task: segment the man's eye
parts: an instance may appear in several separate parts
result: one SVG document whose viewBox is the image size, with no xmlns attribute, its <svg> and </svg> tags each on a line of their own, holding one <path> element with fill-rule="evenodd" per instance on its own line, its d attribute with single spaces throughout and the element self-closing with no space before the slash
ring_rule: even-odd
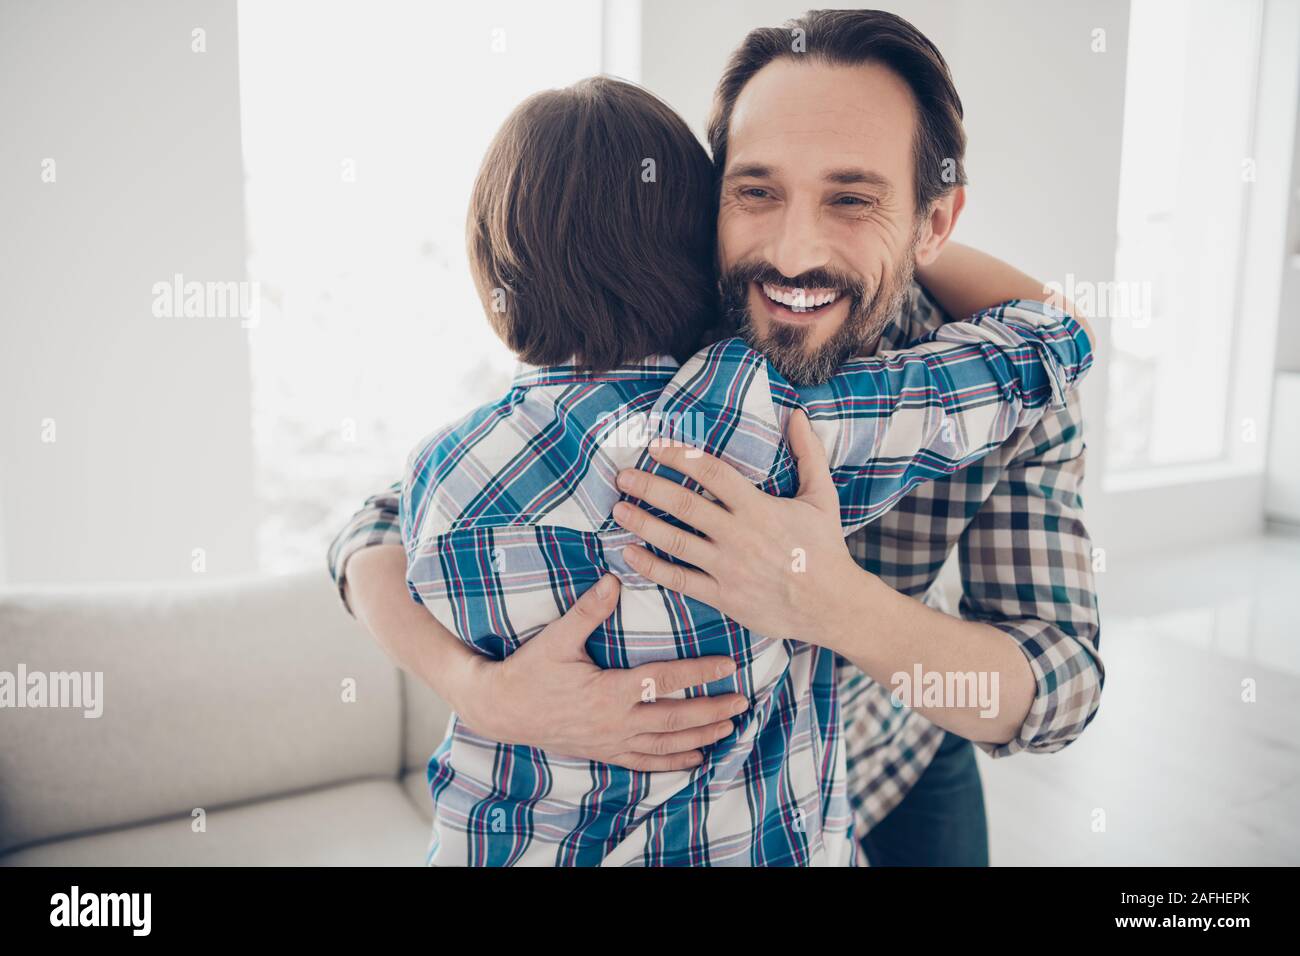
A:
<svg viewBox="0 0 1300 956">
<path fill-rule="evenodd" d="M 746 198 L 761 199 L 769 198 L 769 194 L 767 190 L 759 187 L 746 187 L 741 190 L 741 195 Z"/>
<path fill-rule="evenodd" d="M 850 207 L 869 207 L 873 204 L 872 201 L 858 196 L 842 196 L 835 199 L 835 204 Z"/>
</svg>

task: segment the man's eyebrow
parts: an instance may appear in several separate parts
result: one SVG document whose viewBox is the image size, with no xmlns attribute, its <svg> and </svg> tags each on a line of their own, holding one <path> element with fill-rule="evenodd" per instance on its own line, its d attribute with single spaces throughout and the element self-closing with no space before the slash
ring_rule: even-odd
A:
<svg viewBox="0 0 1300 956">
<path fill-rule="evenodd" d="M 849 185 L 860 184 L 874 186 L 882 190 L 888 191 L 892 188 L 892 184 L 888 178 L 877 172 L 856 168 L 840 168 L 830 170 L 824 174 L 824 179 L 829 182 L 840 185 Z"/>
<path fill-rule="evenodd" d="M 839 185 L 852 185 L 859 184 L 873 186 L 885 192 L 892 190 L 892 182 L 885 176 L 877 172 L 854 167 L 845 167 L 829 170 L 822 176 L 825 181 Z M 725 180 L 742 179 L 769 179 L 774 177 L 777 172 L 774 167 L 761 163 L 752 162 L 738 164 L 727 171 L 724 175 Z"/>
<path fill-rule="evenodd" d="M 759 163 L 743 163 L 729 169 L 724 175 L 725 179 L 751 178 L 756 179 L 770 179 L 774 174 L 774 169 L 767 165 Z"/>
</svg>

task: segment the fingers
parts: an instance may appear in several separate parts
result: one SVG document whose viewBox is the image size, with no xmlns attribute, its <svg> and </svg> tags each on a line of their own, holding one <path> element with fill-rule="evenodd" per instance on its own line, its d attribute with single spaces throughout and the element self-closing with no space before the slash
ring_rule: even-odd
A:
<svg viewBox="0 0 1300 956">
<path fill-rule="evenodd" d="M 716 582 L 709 575 L 671 563 L 655 556 L 645 549 L 635 545 L 624 548 L 622 554 L 630 566 L 645 578 L 668 589 L 696 599 L 716 608 L 719 600 Z"/>
<path fill-rule="evenodd" d="M 634 469 L 625 469 L 619 473 L 617 483 L 621 490 L 670 514 L 687 524 L 713 537 L 725 529 L 729 516 L 720 506 L 674 481 Z M 637 529 L 623 525 L 633 532 Z"/>
<path fill-rule="evenodd" d="M 728 719 L 701 727 L 672 733 L 652 733 L 642 734 L 632 738 L 628 743 L 634 752 L 659 756 L 668 756 L 709 746 L 730 735 L 734 729 L 732 721 Z"/>
<path fill-rule="evenodd" d="M 708 540 L 653 516 L 644 510 L 624 502 L 618 502 L 613 511 L 614 520 L 623 528 L 636 534 L 645 541 L 668 553 L 706 570 L 711 570 L 718 555 L 717 548 Z M 699 496 L 687 492 L 690 497 L 703 501 Z"/>
<path fill-rule="evenodd" d="M 590 634 L 608 618 L 617 606 L 621 583 L 615 575 L 606 574 L 584 593 L 564 615 L 541 631 L 533 640 L 553 642 L 555 651 L 575 653 L 586 657 L 585 643 Z"/>
<path fill-rule="evenodd" d="M 700 765 L 704 759 L 702 753 L 697 750 L 663 756 L 634 752 L 628 752 L 615 755 L 607 759 L 607 762 L 633 770 L 645 772 L 677 771 L 691 769 Z"/>
<path fill-rule="evenodd" d="M 715 697 L 700 697 L 688 699 L 659 699 L 651 703 L 639 704 L 635 711 L 635 726 L 640 735 L 676 735 L 684 732 L 715 733 L 725 722 L 730 729 L 730 718 L 745 712 L 749 707 L 749 700 L 741 694 L 726 694 Z M 709 739 L 701 738 L 688 746 L 697 748 L 722 738 L 723 734 Z M 639 751 L 645 748 L 633 747 Z"/>
<path fill-rule="evenodd" d="M 627 681 L 634 687 L 639 698 L 648 680 L 656 698 L 668 697 L 690 687 L 701 687 L 707 684 L 733 675 L 736 670 L 736 663 L 731 657 L 709 656 L 643 664 L 625 671 Z"/>
<path fill-rule="evenodd" d="M 734 511 L 742 506 L 755 495 L 761 494 L 750 482 L 731 466 L 713 456 L 686 445 L 660 441 L 651 443 L 647 449 L 650 456 L 659 462 L 695 480 L 730 509 Z"/>
<path fill-rule="evenodd" d="M 817 504 L 835 508 L 838 513 L 838 497 L 830 471 L 825 449 L 813 430 L 810 422 L 802 409 L 796 409 L 791 415 L 787 423 L 786 438 L 797 461 L 800 482 L 799 497 Z"/>
</svg>

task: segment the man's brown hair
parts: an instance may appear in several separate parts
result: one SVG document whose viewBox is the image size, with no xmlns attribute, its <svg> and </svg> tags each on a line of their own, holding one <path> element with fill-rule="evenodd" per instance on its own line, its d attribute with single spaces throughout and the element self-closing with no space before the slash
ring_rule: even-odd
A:
<svg viewBox="0 0 1300 956">
<path fill-rule="evenodd" d="M 925 215 L 933 201 L 967 180 L 964 168 L 965 137 L 962 105 L 945 60 L 931 41 L 907 21 L 891 13 L 875 10 L 812 10 L 780 27 L 751 30 L 730 58 L 715 93 L 708 135 L 719 180 L 725 170 L 728 133 L 735 102 L 743 87 L 763 67 L 780 58 L 815 58 L 834 65 L 880 64 L 892 70 L 909 85 L 917 104 L 918 120 L 913 144 L 916 215 Z"/>
<path fill-rule="evenodd" d="M 712 165 L 701 144 L 669 106 L 635 84 L 598 76 L 564 89 L 536 93 L 514 110 L 492 142 L 474 184 L 467 222 L 468 256 L 474 280 L 494 330 L 522 361 L 539 365 L 563 364 L 576 356 L 579 364 L 600 371 L 666 352 L 682 359 L 693 351 L 702 331 L 716 323 L 715 206 Z"/>
</svg>

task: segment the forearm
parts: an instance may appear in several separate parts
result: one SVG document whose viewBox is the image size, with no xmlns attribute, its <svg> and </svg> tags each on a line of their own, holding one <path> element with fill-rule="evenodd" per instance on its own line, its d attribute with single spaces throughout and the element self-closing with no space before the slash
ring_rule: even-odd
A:
<svg viewBox="0 0 1300 956">
<path fill-rule="evenodd" d="M 462 711 L 467 701 L 464 691 L 482 658 L 438 622 L 426 608 L 412 600 L 406 585 L 406 557 L 403 547 L 395 545 L 377 545 L 358 551 L 348 561 L 345 582 L 348 602 L 356 617 L 395 663 L 428 685 L 455 710 Z"/>
<path fill-rule="evenodd" d="M 328 550 L 327 561 L 331 577 L 337 586 L 345 609 L 354 614 L 348 599 L 348 587 L 345 571 L 352 557 L 365 550 L 383 545 L 402 546 L 399 522 L 399 505 L 400 483 L 394 483 L 377 494 L 371 495 L 334 538 Z M 399 577 L 405 579 L 404 567 Z"/>
<path fill-rule="evenodd" d="M 1051 407 L 1061 407 L 1092 363 L 1088 338 L 1072 319 L 1036 302 L 1006 303 L 959 323 L 947 323 L 908 348 L 846 362 L 826 385 L 802 389 L 797 393 L 824 448 L 837 483 L 844 533 L 849 533 L 893 507 L 914 486 L 958 471 L 1002 444 L 1017 430 L 1033 425 Z M 773 386 L 774 406 L 789 407 L 784 380 Z"/>
<path fill-rule="evenodd" d="M 502 743 L 526 745 L 642 771 L 678 771 L 701 765 L 703 748 L 733 733 L 730 717 L 744 711 L 749 703 L 739 694 L 660 700 L 650 711 L 641 703 L 644 686 L 654 685 L 665 697 L 735 673 L 729 658 L 709 657 L 646 664 L 636 668 L 601 670 L 582 651 L 588 636 L 614 611 L 619 593 L 617 578 L 609 589 L 590 588 L 567 612 L 504 661 L 493 661 L 471 650 L 409 596 L 404 548 L 394 545 L 375 545 L 356 552 L 348 562 L 344 585 L 356 616 L 395 663 L 433 688 L 466 724 L 482 735 Z"/>
<path fill-rule="evenodd" d="M 962 620 L 929 607 L 894 590 L 875 576 L 855 566 L 844 568 L 839 580 L 827 589 L 826 613 L 816 626 L 820 635 L 816 641 L 849 660 L 879 684 L 893 691 L 909 686 L 912 698 L 901 701 L 940 727 L 971 740 L 1001 745 L 1015 738 L 1025 721 L 1036 694 L 1036 682 L 1024 653 L 1010 635 L 986 623 Z M 978 686 L 996 692 L 985 701 L 946 699 L 928 707 L 915 680 L 918 665 L 922 675 L 940 675 L 946 688 L 950 675 L 975 675 Z"/>
<path fill-rule="evenodd" d="M 1072 303 L 1066 301 L 1041 282 L 999 259 L 968 246 L 949 241 L 932 264 L 917 269 L 917 279 L 951 317 L 962 319 L 1011 299 L 1022 299 L 1047 303 L 1072 315 L 1084 328 L 1091 342 L 1096 342 L 1093 332 L 1085 317 L 1079 314 Z"/>
</svg>

